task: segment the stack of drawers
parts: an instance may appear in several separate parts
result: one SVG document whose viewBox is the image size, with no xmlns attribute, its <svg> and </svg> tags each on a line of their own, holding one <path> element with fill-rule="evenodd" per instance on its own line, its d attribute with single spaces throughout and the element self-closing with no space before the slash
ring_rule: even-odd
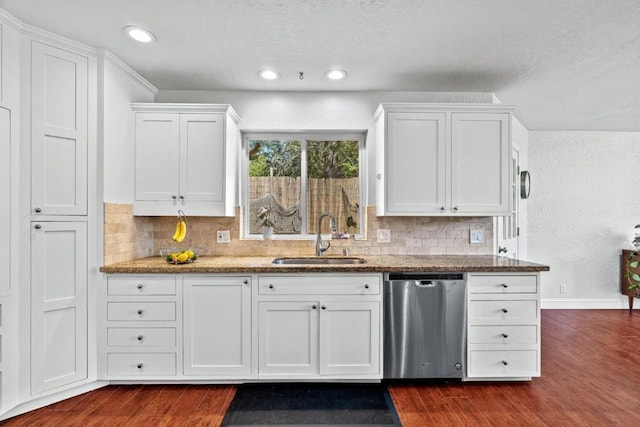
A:
<svg viewBox="0 0 640 427">
<path fill-rule="evenodd" d="M 537 273 L 484 274 L 474 273 L 468 275 L 468 334 L 467 349 L 468 353 L 467 378 L 528 378 L 540 375 L 540 310 L 539 277 Z"/>
<path fill-rule="evenodd" d="M 176 376 L 179 351 L 177 344 L 181 341 L 179 324 L 177 319 L 181 319 L 181 302 L 176 292 L 176 277 L 109 277 L 107 282 L 106 333 L 106 374 L 109 379 L 146 378 Z"/>
</svg>

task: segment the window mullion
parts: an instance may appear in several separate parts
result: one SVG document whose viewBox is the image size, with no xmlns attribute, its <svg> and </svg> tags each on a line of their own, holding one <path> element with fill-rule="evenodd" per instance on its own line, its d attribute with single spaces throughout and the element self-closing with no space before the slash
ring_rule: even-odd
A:
<svg viewBox="0 0 640 427">
<path fill-rule="evenodd" d="M 301 160 L 300 177 L 301 181 L 300 190 L 301 191 L 300 198 L 300 209 L 302 220 L 301 234 L 305 235 L 309 234 L 308 228 L 307 207 L 307 139 L 302 137 L 301 142 Z"/>
</svg>

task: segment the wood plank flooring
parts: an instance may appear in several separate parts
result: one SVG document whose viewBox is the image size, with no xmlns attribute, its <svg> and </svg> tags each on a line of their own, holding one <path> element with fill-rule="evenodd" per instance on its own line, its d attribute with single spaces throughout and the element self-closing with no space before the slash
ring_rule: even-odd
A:
<svg viewBox="0 0 640 427">
<path fill-rule="evenodd" d="M 640 426 L 640 312 L 631 314 L 626 310 L 542 310 L 542 377 L 529 382 L 503 383 L 389 383 L 389 390 L 404 427 L 441 425 L 447 426 Z M 5 426 L 219 426 L 235 393 L 235 386 L 198 385 L 130 386 L 116 385 L 95 391 L 1 422 Z"/>
</svg>

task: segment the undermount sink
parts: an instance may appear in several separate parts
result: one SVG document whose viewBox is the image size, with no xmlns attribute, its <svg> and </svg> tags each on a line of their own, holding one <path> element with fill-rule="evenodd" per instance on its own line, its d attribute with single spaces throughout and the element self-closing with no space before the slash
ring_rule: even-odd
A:
<svg viewBox="0 0 640 427">
<path fill-rule="evenodd" d="M 272 261 L 273 264 L 281 264 L 286 265 L 290 264 L 295 265 L 328 265 L 351 264 L 361 264 L 366 263 L 365 259 L 352 257 L 290 257 L 285 258 L 277 258 Z"/>
</svg>

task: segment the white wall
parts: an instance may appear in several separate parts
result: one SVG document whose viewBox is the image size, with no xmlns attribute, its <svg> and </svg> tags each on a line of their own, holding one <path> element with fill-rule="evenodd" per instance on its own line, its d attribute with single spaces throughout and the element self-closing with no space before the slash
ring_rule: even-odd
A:
<svg viewBox="0 0 640 427">
<path fill-rule="evenodd" d="M 314 129 L 363 130 L 368 131 L 366 144 L 368 169 L 368 195 L 367 204 L 375 204 L 375 131 L 373 115 L 379 103 L 384 102 L 471 102 L 492 103 L 493 99 L 491 93 L 423 92 L 266 92 L 244 91 L 184 91 L 164 90 L 156 94 L 156 102 L 222 103 L 232 105 L 241 118 L 239 126 L 241 130 L 293 130 Z"/>
<path fill-rule="evenodd" d="M 133 102 L 154 102 L 154 91 L 125 69 L 115 60 L 107 56 L 104 62 L 104 126 L 103 130 L 104 140 L 104 201 L 115 203 L 132 203 L 134 196 L 134 151 L 133 147 L 134 139 L 134 116 L 129 104 Z"/>
<path fill-rule="evenodd" d="M 512 143 L 519 153 L 519 165 L 521 171 L 528 170 L 528 158 L 529 132 L 515 116 L 512 121 Z M 518 258 L 528 260 L 528 232 L 527 228 L 528 214 L 528 199 L 523 199 L 519 198 L 519 186 L 516 189 L 519 205 L 519 218 L 520 234 L 518 240 Z M 534 262 L 538 260 L 530 259 Z"/>
<path fill-rule="evenodd" d="M 531 198 L 528 203 L 529 259 L 550 265 L 552 271 L 544 274 L 542 291 L 543 307 L 608 308 L 627 307 L 626 298 L 619 295 L 619 257 L 622 248 L 632 248 L 633 227 L 640 222 L 640 194 L 637 188 L 640 157 L 640 132 L 584 132 L 532 131 L 529 135 L 529 168 L 532 178 Z M 560 283 L 567 284 L 567 293 L 560 293 Z"/>
</svg>

